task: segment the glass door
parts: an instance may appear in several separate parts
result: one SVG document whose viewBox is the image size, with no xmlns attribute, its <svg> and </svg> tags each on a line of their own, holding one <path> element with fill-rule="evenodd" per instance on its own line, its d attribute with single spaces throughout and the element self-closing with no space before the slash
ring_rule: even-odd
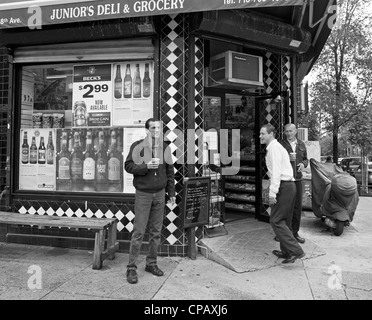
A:
<svg viewBox="0 0 372 320">
<path fill-rule="evenodd" d="M 283 129 L 284 110 L 287 105 L 286 98 L 283 94 L 279 95 L 273 94 L 269 96 L 256 97 L 255 102 L 255 107 L 259 114 L 257 118 L 257 135 L 256 139 L 257 153 L 257 166 L 258 170 L 257 181 L 257 187 L 259 191 L 257 194 L 257 211 L 256 218 L 259 220 L 269 222 L 270 207 L 268 203 L 269 189 L 269 179 L 265 162 L 266 146 L 260 144 L 258 133 L 262 125 L 270 123 L 277 129 L 277 139 L 282 137 Z"/>
</svg>

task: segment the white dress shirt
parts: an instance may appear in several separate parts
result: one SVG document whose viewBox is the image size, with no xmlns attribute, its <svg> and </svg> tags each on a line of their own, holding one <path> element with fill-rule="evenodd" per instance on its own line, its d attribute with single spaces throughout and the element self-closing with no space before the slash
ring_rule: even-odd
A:
<svg viewBox="0 0 372 320">
<path fill-rule="evenodd" d="M 290 142 L 288 139 L 288 141 L 290 144 L 292 148 L 293 152 L 296 152 L 297 140 L 296 138 L 293 142 Z"/>
<path fill-rule="evenodd" d="M 267 146 L 267 152 L 265 158 L 269 176 L 270 180 L 269 197 L 276 197 L 279 190 L 281 180 L 282 181 L 294 181 L 293 174 L 293 169 L 291 165 L 289 156 L 287 150 L 274 138 Z"/>
</svg>

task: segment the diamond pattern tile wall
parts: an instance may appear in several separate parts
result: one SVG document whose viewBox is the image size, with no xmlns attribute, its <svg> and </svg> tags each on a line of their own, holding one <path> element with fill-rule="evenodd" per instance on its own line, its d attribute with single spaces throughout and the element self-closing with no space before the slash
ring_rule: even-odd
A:
<svg viewBox="0 0 372 320">
<path fill-rule="evenodd" d="M 284 123 L 293 122 L 293 118 L 294 108 L 292 101 L 293 100 L 292 93 L 292 87 L 291 66 L 291 58 L 288 56 L 281 56 L 281 63 L 282 87 L 282 91 L 287 91 L 288 93 L 288 104 L 286 112 L 284 112 L 288 115 L 288 119 L 284 119 Z"/>
<path fill-rule="evenodd" d="M 55 215 L 59 216 L 76 217 L 101 218 L 111 218 L 116 217 L 119 221 L 117 227 L 118 231 L 132 231 L 134 215 L 132 211 L 135 204 L 123 203 L 109 204 L 105 203 L 79 202 L 67 202 L 47 201 L 23 200 L 15 199 L 13 203 L 13 210 L 17 211 L 22 214 L 41 215 L 47 215 L 51 216 Z"/>
<path fill-rule="evenodd" d="M 202 150 L 199 149 L 202 144 L 199 141 L 201 137 L 200 134 L 204 128 L 204 110 L 203 106 L 204 90 L 203 76 L 204 72 L 204 40 L 199 38 L 195 38 L 194 51 L 195 60 L 194 73 L 194 87 L 195 109 L 195 134 L 196 132 L 195 141 L 195 176 L 202 176 L 203 165 L 201 160 Z"/>
<path fill-rule="evenodd" d="M 270 123 L 278 129 L 280 135 L 284 124 L 290 120 L 288 119 L 284 119 L 284 114 L 288 114 L 290 116 L 293 112 L 292 93 L 291 60 L 290 56 L 279 55 L 267 52 L 264 58 L 264 76 L 265 90 L 268 95 L 275 92 L 286 91 L 288 92 L 288 106 L 284 106 L 285 111 L 281 108 L 274 108 L 269 104 L 269 100 L 263 102 L 260 108 L 261 112 L 260 119 L 260 124 Z M 269 215 L 270 206 L 262 205 L 261 212 L 264 215 Z M 262 159 L 262 168 L 264 168 L 264 157 Z M 261 172 L 262 176 L 264 176 L 266 172 Z"/>
<path fill-rule="evenodd" d="M 162 21 L 160 47 L 160 72 L 161 76 L 160 87 L 161 102 L 160 109 L 160 118 L 164 124 L 164 134 L 170 141 L 173 159 L 176 160 L 175 167 L 176 199 L 178 206 L 172 207 L 169 204 L 166 209 L 166 216 L 164 220 L 164 228 L 162 234 L 162 242 L 167 243 L 172 245 L 185 243 L 185 237 L 182 228 L 182 224 L 180 207 L 182 196 L 182 188 L 183 180 L 188 174 L 186 161 L 187 149 L 185 135 L 179 139 L 174 139 L 181 132 L 187 132 L 188 106 L 187 108 L 188 86 L 188 76 L 189 72 L 187 63 L 188 59 L 189 45 L 189 30 L 188 15 L 181 15 L 163 16 Z"/>
</svg>

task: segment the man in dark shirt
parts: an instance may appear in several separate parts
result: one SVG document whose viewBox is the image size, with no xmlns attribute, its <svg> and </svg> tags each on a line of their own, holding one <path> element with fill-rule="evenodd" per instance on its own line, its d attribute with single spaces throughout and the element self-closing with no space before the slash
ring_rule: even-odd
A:
<svg viewBox="0 0 372 320">
<path fill-rule="evenodd" d="M 300 228 L 300 224 L 302 212 L 302 204 L 303 194 L 302 179 L 303 175 L 302 172 L 304 168 L 308 166 L 307 151 L 306 146 L 302 140 L 296 138 L 297 130 L 295 125 L 291 123 L 285 125 L 284 129 L 285 137 L 284 139 L 279 141 L 287 151 L 290 156 L 291 162 L 293 168 L 296 188 L 296 195 L 295 199 L 293 215 L 291 223 L 292 231 L 294 236 L 299 243 L 304 243 L 305 239 L 299 236 L 298 232 Z"/>
<path fill-rule="evenodd" d="M 145 126 L 147 135 L 145 139 L 134 142 L 131 147 L 125 162 L 125 170 L 134 175 L 133 184 L 136 190 L 135 195 L 135 212 L 134 227 L 131 239 L 129 254 L 129 262 L 127 266 L 127 281 L 132 284 L 138 282 L 137 269 L 136 265 L 147 224 L 149 227 L 149 250 L 146 260 L 146 264 L 145 271 L 149 272 L 157 276 L 163 276 L 163 271 L 157 266 L 157 253 L 160 242 L 161 230 L 164 216 L 165 200 L 165 192 L 169 194 L 171 205 L 175 204 L 174 165 L 173 167 L 171 151 L 167 144 L 163 143 L 161 122 L 151 118 L 146 121 Z"/>
</svg>

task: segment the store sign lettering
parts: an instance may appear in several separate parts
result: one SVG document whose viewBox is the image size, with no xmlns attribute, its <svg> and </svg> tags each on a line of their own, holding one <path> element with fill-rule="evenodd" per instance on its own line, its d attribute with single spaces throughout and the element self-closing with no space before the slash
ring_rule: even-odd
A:
<svg viewBox="0 0 372 320">
<path fill-rule="evenodd" d="M 134 4 L 133 8 L 135 12 L 145 12 L 162 11 L 178 9 L 183 9 L 184 0 L 160 0 L 156 1 L 152 0 L 153 1 L 136 1 Z"/>
<path fill-rule="evenodd" d="M 121 3 L 110 3 L 112 4 L 98 5 L 97 7 L 93 6 L 82 6 L 70 8 L 58 9 L 53 9 L 50 19 L 53 20 L 69 19 L 74 18 L 87 17 L 107 15 L 118 15 L 122 13 L 130 13 L 129 5 L 125 4 L 121 5 Z M 133 7 L 133 11 L 137 13 L 151 12 L 158 11 L 158 12 L 170 10 L 183 9 L 184 7 L 183 5 L 185 0 L 153 0 L 149 1 L 138 1 L 134 2 Z"/>
<path fill-rule="evenodd" d="M 83 81 L 100 81 L 101 79 L 101 77 L 99 76 L 90 76 L 88 77 L 83 77 Z"/>
<path fill-rule="evenodd" d="M 89 1 L 74 5 L 68 4 L 48 5 L 38 7 L 34 6 L 12 9 L 11 4 L 6 7 L 10 9 L 0 9 L 0 28 L 22 27 L 27 26 L 31 29 L 40 29 L 42 25 L 83 21 L 88 21 L 104 19 L 125 18 L 166 14 L 174 14 L 218 10 L 224 10 L 267 7 L 286 6 L 294 6 L 303 5 L 304 0 L 233 0 L 230 1 L 224 0 L 145 0 L 137 1 L 133 0 L 119 1 L 101 0 L 99 4 Z"/>
</svg>

